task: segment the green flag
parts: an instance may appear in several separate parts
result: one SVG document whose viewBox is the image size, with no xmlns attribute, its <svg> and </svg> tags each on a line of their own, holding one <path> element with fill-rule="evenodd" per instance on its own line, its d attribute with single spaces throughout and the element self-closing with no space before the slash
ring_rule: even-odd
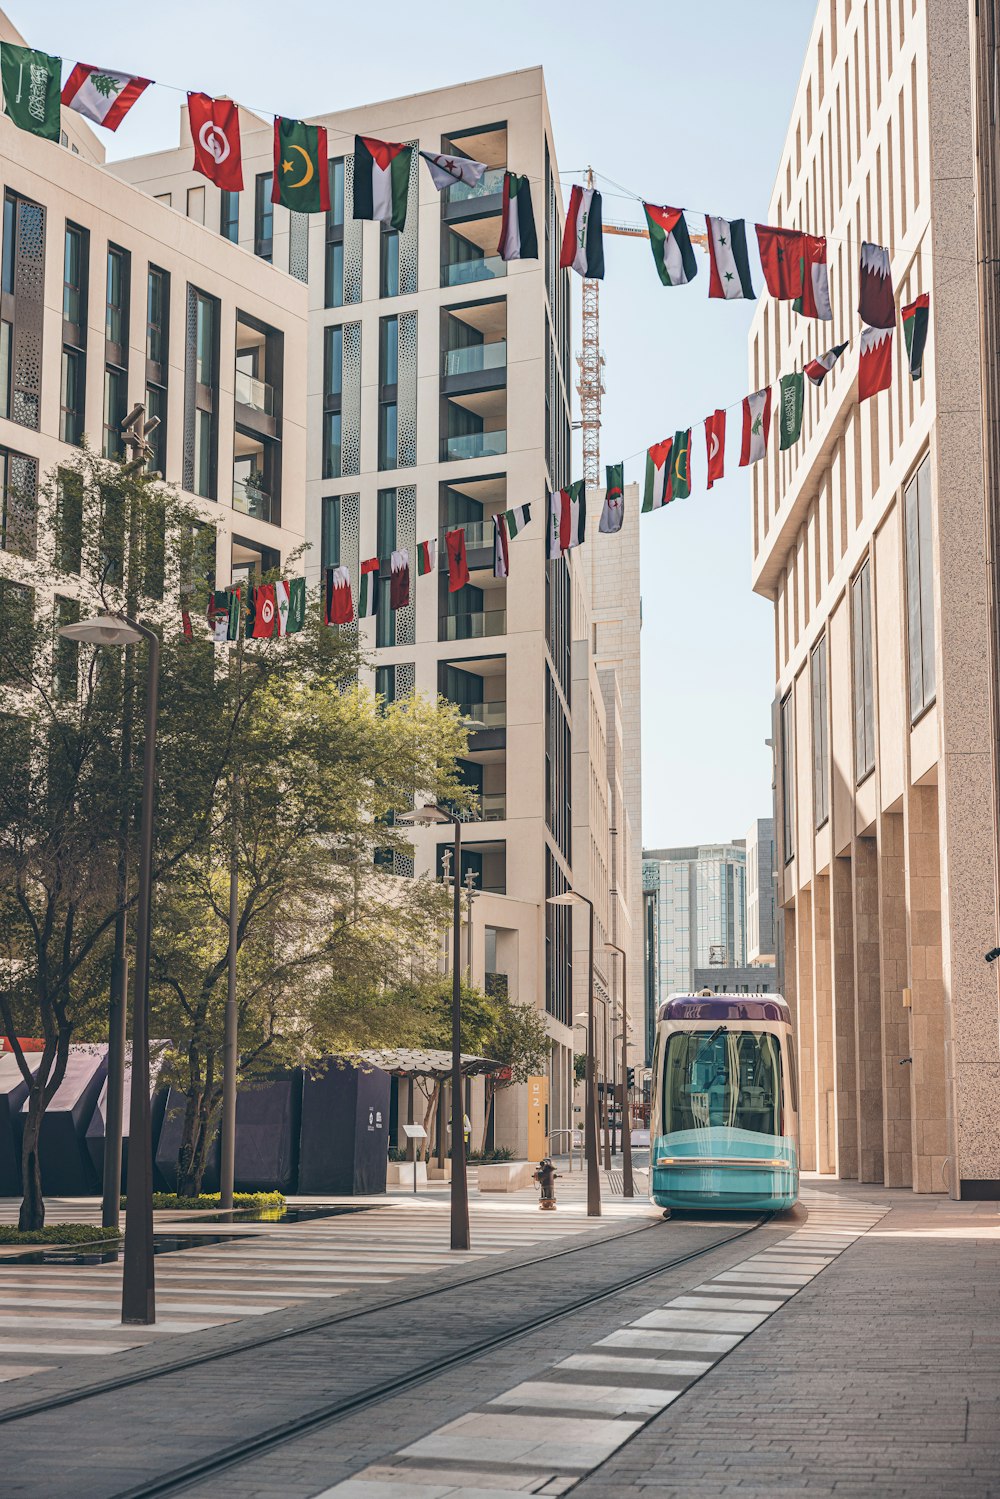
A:
<svg viewBox="0 0 1000 1499">
<path fill-rule="evenodd" d="M 673 441 L 671 456 L 671 474 L 670 474 L 672 498 L 676 499 L 689 497 L 691 492 L 690 467 L 691 429 L 676 431 Z"/>
<path fill-rule="evenodd" d="M 32 49 L 4 42 L 0 46 L 0 74 L 2 78 L 5 112 L 19 128 L 57 143 L 60 138 L 60 105 L 61 59 Z"/>
<path fill-rule="evenodd" d="M 801 371 L 780 377 L 779 406 L 779 445 L 781 450 L 786 450 L 795 444 L 800 438 L 802 426 L 804 397 L 804 376 Z"/>
<path fill-rule="evenodd" d="M 276 117 L 274 121 L 274 153 L 272 202 L 282 204 L 291 210 L 304 213 L 330 210 L 329 175 L 327 156 L 327 133 L 324 127 L 309 125 L 299 120 Z"/>
<path fill-rule="evenodd" d="M 286 634 L 299 633 L 304 627 L 306 607 L 306 581 L 304 577 L 296 577 L 289 580 L 289 605 L 286 626 Z"/>
</svg>

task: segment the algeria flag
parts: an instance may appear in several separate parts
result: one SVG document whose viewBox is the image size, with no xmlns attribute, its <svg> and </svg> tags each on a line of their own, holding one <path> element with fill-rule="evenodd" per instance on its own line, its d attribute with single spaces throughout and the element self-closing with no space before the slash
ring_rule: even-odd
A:
<svg viewBox="0 0 1000 1499">
<path fill-rule="evenodd" d="M 438 190 L 442 191 L 459 181 L 472 188 L 477 185 L 487 170 L 486 164 L 459 154 L 448 155 L 421 150 L 419 154 L 427 165 L 434 185 Z"/>
<path fill-rule="evenodd" d="M 353 213 L 355 218 L 374 220 L 401 231 L 405 228 L 412 152 L 412 147 L 402 143 L 392 143 L 366 137 L 355 136 L 353 187 Z"/>
<path fill-rule="evenodd" d="M 670 488 L 672 439 L 667 439 L 647 449 L 645 484 L 642 511 L 647 513 L 668 503 L 672 497 Z"/>
<path fill-rule="evenodd" d="M 132 106 L 151 83 L 150 79 L 76 63 L 62 90 L 61 99 L 62 104 L 75 110 L 86 118 L 111 130 L 116 130 Z"/>
<path fill-rule="evenodd" d="M 743 402 L 743 421 L 740 466 L 747 466 L 760 460 L 766 456 L 771 413 L 771 403 L 772 395 L 771 386 L 763 390 L 746 397 Z"/>
<path fill-rule="evenodd" d="M 684 285 L 691 281 L 697 273 L 697 264 L 682 210 L 643 203 L 651 247 L 661 283 L 666 286 Z"/>
</svg>

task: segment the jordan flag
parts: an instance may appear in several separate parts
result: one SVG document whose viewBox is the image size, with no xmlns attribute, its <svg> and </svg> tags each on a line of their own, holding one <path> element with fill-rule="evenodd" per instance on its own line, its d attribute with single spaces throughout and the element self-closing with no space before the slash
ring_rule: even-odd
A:
<svg viewBox="0 0 1000 1499">
<path fill-rule="evenodd" d="M 465 531 L 461 527 L 447 532 L 445 537 L 449 568 L 449 592 L 456 592 L 469 582 L 469 571 L 467 557 Z"/>
<path fill-rule="evenodd" d="M 765 280 L 770 296 L 780 300 L 794 299 L 802 295 L 802 279 L 803 235 L 798 231 L 785 230 L 758 224 L 756 228 L 760 257 Z"/>
<path fill-rule="evenodd" d="M 548 560 L 556 560 L 569 550 L 581 544 L 585 540 L 586 517 L 586 498 L 584 481 L 576 481 L 567 488 L 549 493 L 549 537 Z"/>
<path fill-rule="evenodd" d="M 502 193 L 502 208 L 501 231 L 497 253 L 504 262 L 516 259 L 538 259 L 538 245 L 532 206 L 529 177 L 508 172 L 504 174 Z"/>
<path fill-rule="evenodd" d="M 861 320 L 871 328 L 888 329 L 895 327 L 896 318 L 889 252 L 885 247 L 869 242 L 863 242 L 861 247 L 859 313 Z"/>
<path fill-rule="evenodd" d="M 743 402 L 743 416 L 740 466 L 746 466 L 766 457 L 771 414 L 771 387 L 767 388 L 745 398 Z"/>
<path fill-rule="evenodd" d="M 394 610 L 408 607 L 410 602 L 410 578 L 409 555 L 407 548 L 392 551 L 391 558 L 390 585 L 390 607 Z"/>
<path fill-rule="evenodd" d="M 725 409 L 717 409 L 712 416 L 705 419 L 707 466 L 707 488 L 711 488 L 716 480 L 724 477 L 726 414 Z"/>
<path fill-rule="evenodd" d="M 744 220 L 727 221 L 723 218 L 707 216 L 708 244 L 710 259 L 709 297 L 725 299 L 753 299 L 754 295 L 749 266 Z"/>
<path fill-rule="evenodd" d="M 597 190 L 573 185 L 565 225 L 560 258 L 560 268 L 571 268 L 586 279 L 603 279 L 604 265 L 602 230 L 601 193 Z"/>
<path fill-rule="evenodd" d="M 377 612 L 380 566 L 378 557 L 365 560 L 361 564 L 357 614 L 359 619 L 373 617 Z"/>
<path fill-rule="evenodd" d="M 921 379 L 923 355 L 927 339 L 929 323 L 929 293 L 922 293 L 910 304 L 901 308 L 900 314 L 906 344 L 908 367 L 912 380 Z"/>
<path fill-rule="evenodd" d="M 276 591 L 273 582 L 253 587 L 250 592 L 250 615 L 251 621 L 250 636 L 256 639 L 269 639 L 274 636 L 276 623 Z"/>
<path fill-rule="evenodd" d="M 793 303 L 793 310 L 799 314 L 826 321 L 832 320 L 832 309 L 830 299 L 827 263 L 827 242 L 825 236 L 814 236 L 803 233 L 801 262 L 802 268 L 802 293 Z"/>
<path fill-rule="evenodd" d="M 132 106 L 151 83 L 149 79 L 77 63 L 62 89 L 61 100 L 62 104 L 75 110 L 86 118 L 111 130 L 116 130 Z"/>
<path fill-rule="evenodd" d="M 670 502 L 672 496 L 670 483 L 672 439 L 667 439 L 647 449 L 644 494 L 642 508 L 643 512 L 647 513 Z"/>
<path fill-rule="evenodd" d="M 848 347 L 847 341 L 833 347 L 823 354 L 808 362 L 804 367 L 804 372 L 814 385 L 821 385 L 826 376 Z"/>
<path fill-rule="evenodd" d="M 893 328 L 864 328 L 861 333 L 858 384 L 858 398 L 859 402 L 870 398 L 891 385 L 892 368 Z"/>
<path fill-rule="evenodd" d="M 230 99 L 214 99 L 202 93 L 188 93 L 188 113 L 194 151 L 194 169 L 225 191 L 238 192 L 243 191 L 243 183 L 238 105 Z"/>
<path fill-rule="evenodd" d="M 683 210 L 643 203 L 651 248 L 661 283 L 666 286 L 675 286 L 689 283 L 697 273 L 698 266 L 691 244 Z"/>
<path fill-rule="evenodd" d="M 354 619 L 354 612 L 351 592 L 349 568 L 343 565 L 327 567 L 325 582 L 325 607 L 324 620 L 326 625 L 339 625 L 352 623 Z"/>
<path fill-rule="evenodd" d="M 391 143 L 367 137 L 355 136 L 353 183 L 353 218 L 373 220 L 400 231 L 405 228 L 412 153 L 412 147 L 402 143 Z"/>
</svg>

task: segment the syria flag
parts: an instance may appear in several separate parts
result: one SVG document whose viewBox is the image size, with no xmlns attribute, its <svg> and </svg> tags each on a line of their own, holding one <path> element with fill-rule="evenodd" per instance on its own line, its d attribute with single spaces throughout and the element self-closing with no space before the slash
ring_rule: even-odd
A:
<svg viewBox="0 0 1000 1499">
<path fill-rule="evenodd" d="M 251 620 L 250 637 L 257 639 L 271 639 L 275 633 L 277 610 L 276 590 L 273 582 L 253 587 L 250 592 L 250 616 Z"/>
<path fill-rule="evenodd" d="M 410 575 L 409 554 L 407 549 L 393 550 L 391 555 L 390 588 L 390 607 L 394 610 L 408 607 L 410 603 Z"/>
<path fill-rule="evenodd" d="M 864 328 L 861 335 L 858 383 L 858 401 L 863 401 L 890 387 L 892 374 L 893 328 Z"/>
<path fill-rule="evenodd" d="M 741 454 L 739 466 L 747 466 L 766 457 L 771 414 L 772 387 L 767 388 L 747 397 L 743 400 L 743 416 Z"/>
<path fill-rule="evenodd" d="M 188 113 L 194 152 L 194 169 L 225 191 L 242 192 L 243 184 L 238 104 L 228 99 L 214 99 L 202 93 L 188 93 Z"/>
<path fill-rule="evenodd" d="M 373 220 L 400 231 L 405 228 L 412 152 L 412 147 L 403 143 L 391 143 L 367 137 L 355 136 L 353 183 L 353 218 Z"/>
<path fill-rule="evenodd" d="M 494 565 L 493 572 L 495 578 L 506 578 L 509 574 L 509 539 L 505 513 L 501 512 L 493 515 L 494 533 Z"/>
<path fill-rule="evenodd" d="M 360 578 L 357 613 L 359 619 L 373 617 L 377 611 L 380 567 L 378 557 L 362 561 L 360 568 Z"/>
<path fill-rule="evenodd" d="M 921 379 L 923 357 L 929 326 L 929 293 L 922 293 L 913 302 L 901 308 L 900 313 L 906 346 L 908 367 L 912 380 Z"/>
<path fill-rule="evenodd" d="M 808 362 L 804 367 L 804 373 L 814 385 L 818 386 L 822 384 L 826 376 L 848 347 L 847 341 L 833 347 L 823 354 Z"/>
<path fill-rule="evenodd" d="M 449 592 L 456 592 L 467 584 L 470 577 L 467 558 L 466 539 L 464 529 L 458 528 L 447 532 L 445 537 L 449 568 Z"/>
<path fill-rule="evenodd" d="M 601 196 L 599 191 L 574 185 L 572 190 L 565 226 L 560 259 L 560 268 L 570 268 L 586 279 L 604 279 L 604 268 Z"/>
<path fill-rule="evenodd" d="M 814 236 L 802 233 L 802 293 L 793 303 L 793 310 L 798 314 L 826 321 L 832 320 L 832 309 L 830 299 L 827 262 L 827 242 L 825 236 Z"/>
<path fill-rule="evenodd" d="M 781 300 L 791 300 L 803 294 L 803 235 L 798 231 L 785 230 L 764 225 L 756 224 L 756 230 L 760 257 L 765 280 L 770 297 Z"/>
<path fill-rule="evenodd" d="M 349 567 L 340 565 L 326 568 L 325 586 L 325 604 L 324 621 L 327 626 L 351 624 L 355 618 L 351 592 Z"/>
<path fill-rule="evenodd" d="M 504 175 L 502 191 L 502 209 L 501 230 L 497 253 L 504 262 L 516 259 L 538 259 L 538 244 L 533 212 L 529 178 L 507 171 Z"/>
<path fill-rule="evenodd" d="M 149 79 L 77 63 L 62 90 L 61 99 L 62 104 L 75 110 L 88 119 L 111 130 L 116 130 L 132 106 L 151 83 Z"/>
<path fill-rule="evenodd" d="M 896 315 L 889 253 L 887 248 L 870 242 L 863 242 L 861 247 L 859 313 L 862 320 L 869 328 L 886 329 L 895 328 Z"/>
<path fill-rule="evenodd" d="M 710 259 L 709 297 L 724 299 L 754 299 L 754 294 L 750 273 L 744 220 L 727 221 L 723 218 L 707 216 L 708 244 Z"/>
<path fill-rule="evenodd" d="M 707 488 L 711 488 L 716 480 L 724 477 L 725 440 L 726 426 L 726 411 L 718 408 L 712 416 L 705 419 L 706 448 L 707 456 Z"/>
<path fill-rule="evenodd" d="M 671 461 L 672 439 L 667 439 L 647 449 L 644 494 L 642 506 L 643 513 L 647 513 L 668 503 L 672 500 L 671 486 Z"/>
</svg>

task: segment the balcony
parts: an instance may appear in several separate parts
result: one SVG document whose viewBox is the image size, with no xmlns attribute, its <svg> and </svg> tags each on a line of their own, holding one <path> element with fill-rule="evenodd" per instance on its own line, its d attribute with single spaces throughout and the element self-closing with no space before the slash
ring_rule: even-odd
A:
<svg viewBox="0 0 1000 1499">
<path fill-rule="evenodd" d="M 237 369 L 235 377 L 235 398 L 237 403 L 255 412 L 270 417 L 274 416 L 274 390 L 271 385 Z"/>
<path fill-rule="evenodd" d="M 444 377 L 477 373 L 492 370 L 505 369 L 507 362 L 507 349 L 506 340 L 499 340 L 495 342 L 476 344 L 465 347 L 451 349 L 444 351 Z"/>
<path fill-rule="evenodd" d="M 494 544 L 494 528 L 492 517 L 481 521 L 472 521 L 440 527 L 439 544 L 443 555 L 446 547 L 445 537 L 447 533 L 458 530 L 464 532 L 467 551 L 471 552 L 477 549 L 487 549 L 492 552 Z"/>
<path fill-rule="evenodd" d="M 443 191 L 446 203 L 455 203 L 497 196 L 502 193 L 505 168 L 499 167 L 488 169 L 473 187 L 459 180 L 451 184 Z"/>
<path fill-rule="evenodd" d="M 469 731 L 475 734 L 487 730 L 507 727 L 507 704 L 505 699 L 496 701 L 473 703 L 461 703 L 456 705 L 460 710 L 464 719 L 476 726 Z"/>
<path fill-rule="evenodd" d="M 507 276 L 507 265 L 497 254 L 482 257 L 450 262 L 442 265 L 442 287 L 457 287 Z"/>
<path fill-rule="evenodd" d="M 466 461 L 486 457 L 497 457 L 505 454 L 507 450 L 507 435 L 505 429 L 497 431 L 483 431 L 445 437 L 442 442 L 442 457 L 444 461 Z"/>
<path fill-rule="evenodd" d="M 483 792 L 475 799 L 473 806 L 460 814 L 460 820 L 465 823 L 502 821 L 506 820 L 506 792 Z"/>
<path fill-rule="evenodd" d="M 500 636 L 506 633 L 506 609 L 476 612 L 442 617 L 439 638 L 446 641 L 451 641 Z"/>
<path fill-rule="evenodd" d="M 241 513 L 270 524 L 278 524 L 277 507 L 271 496 L 253 481 L 233 478 L 233 508 Z"/>
</svg>

